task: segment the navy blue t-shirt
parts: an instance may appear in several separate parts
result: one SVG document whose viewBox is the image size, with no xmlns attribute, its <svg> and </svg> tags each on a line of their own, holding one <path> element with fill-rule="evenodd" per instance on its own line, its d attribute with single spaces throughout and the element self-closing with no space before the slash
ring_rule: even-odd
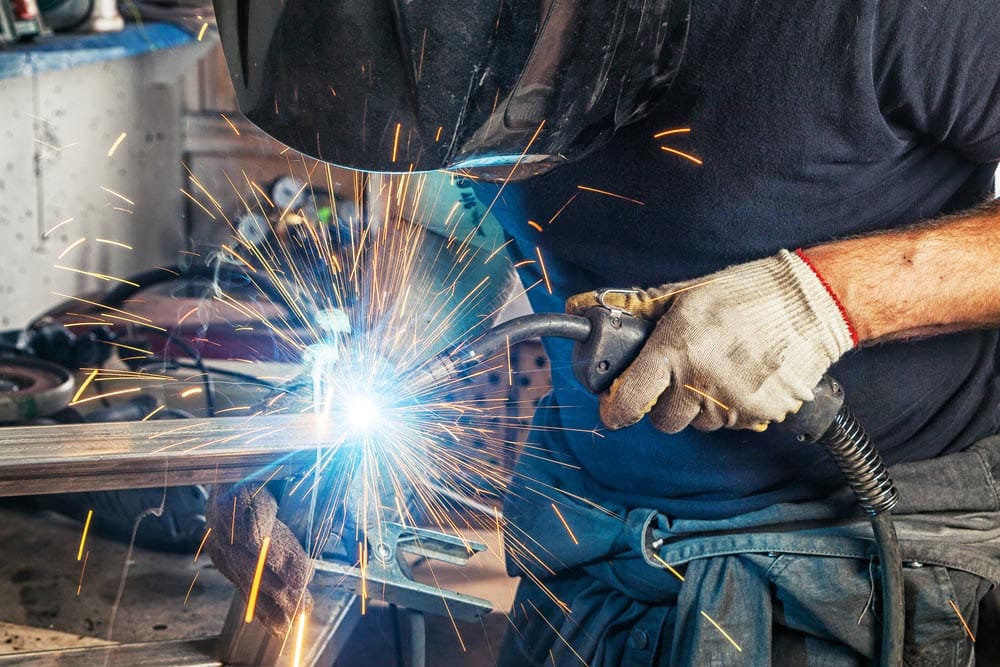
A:
<svg viewBox="0 0 1000 667">
<path fill-rule="evenodd" d="M 1000 147 L 1000 17 L 993 3 L 979 1 L 773 0 L 695 0 L 687 54 L 668 99 L 650 118 L 622 129 L 609 145 L 581 161 L 503 190 L 494 211 L 513 240 L 514 259 L 532 261 L 520 268 L 526 286 L 542 281 L 540 253 L 552 292 L 541 282 L 528 292 L 535 311 L 562 311 L 566 296 L 603 287 L 649 286 L 698 277 L 737 263 L 838 238 L 901 226 L 978 203 L 990 194 Z M 630 507 L 654 507 L 676 517 L 720 518 L 781 502 L 821 497 L 844 483 L 820 447 L 795 444 L 772 429 L 762 434 L 730 430 L 705 433 L 690 428 L 675 436 L 658 433 L 648 422 L 611 432 L 600 424 L 596 400 L 577 384 L 570 369 L 570 343 L 549 340 L 553 391 L 537 414 L 534 442 L 543 439 L 580 469 L 581 483 L 593 496 Z M 876 441 L 887 463 L 925 459 L 958 450 L 1000 429 L 1000 356 L 996 329 L 870 347 L 848 353 L 830 371 L 846 386 L 848 403 Z M 496 192 L 484 184 L 480 197 L 491 202 Z M 655 137 L 662 131 L 684 128 L 691 130 Z"/>
</svg>

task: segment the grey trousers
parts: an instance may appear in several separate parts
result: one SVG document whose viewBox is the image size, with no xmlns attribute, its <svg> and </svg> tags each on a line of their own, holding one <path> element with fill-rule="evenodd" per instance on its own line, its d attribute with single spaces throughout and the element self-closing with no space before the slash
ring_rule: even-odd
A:
<svg viewBox="0 0 1000 667">
<path fill-rule="evenodd" d="M 589 506 L 563 507 L 563 514 L 573 514 L 573 526 L 591 518 L 595 542 L 616 547 L 610 555 L 572 563 L 559 541 L 565 532 L 536 520 L 510 537 L 524 542 L 529 536 L 566 566 L 548 574 L 514 561 L 528 575 L 520 584 L 498 664 L 507 667 L 531 665 L 649 666 L 740 665 L 838 666 L 871 664 L 877 653 L 881 630 L 880 581 L 870 528 L 863 517 L 851 513 L 847 495 L 813 503 L 787 504 L 720 521 L 676 521 L 650 510 L 634 509 L 618 520 L 618 533 L 612 536 L 610 520 Z M 980 602 L 1000 580 L 1000 437 L 992 436 L 962 452 L 932 460 L 898 465 L 890 471 L 902 497 L 895 516 L 905 562 L 906 624 L 905 659 L 910 666 L 965 666 L 973 663 Z M 990 632 L 976 638 L 984 654 L 1000 645 L 1000 636 Z"/>
</svg>

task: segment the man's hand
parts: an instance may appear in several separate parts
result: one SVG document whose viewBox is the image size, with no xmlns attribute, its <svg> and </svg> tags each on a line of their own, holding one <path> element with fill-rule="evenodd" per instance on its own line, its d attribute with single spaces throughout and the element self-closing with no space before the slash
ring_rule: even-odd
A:
<svg viewBox="0 0 1000 667">
<path fill-rule="evenodd" d="M 285 634 L 299 613 L 312 609 L 312 599 L 306 587 L 312 576 L 311 562 L 298 540 L 288 527 L 277 518 L 277 502 L 269 492 L 258 483 L 231 485 L 215 485 L 210 496 L 207 517 L 212 532 L 206 544 L 207 551 L 220 572 L 236 585 L 244 600 L 248 600 L 264 539 L 270 537 L 267 554 L 255 604 L 255 616 L 272 634 Z"/>
<path fill-rule="evenodd" d="M 601 418 L 612 430 L 635 424 L 648 412 L 655 428 L 673 434 L 691 425 L 701 430 L 715 430 L 723 427 L 762 430 L 769 422 L 780 421 L 813 397 L 813 390 L 829 366 L 857 343 L 852 330 L 834 295 L 802 255 L 782 251 L 775 256 L 734 266 L 703 278 L 640 291 L 635 294 L 608 293 L 604 303 L 642 317 L 660 320 L 635 361 L 615 380 L 609 391 L 600 397 Z M 566 312 L 579 314 L 598 304 L 593 292 L 568 298 Z"/>
</svg>

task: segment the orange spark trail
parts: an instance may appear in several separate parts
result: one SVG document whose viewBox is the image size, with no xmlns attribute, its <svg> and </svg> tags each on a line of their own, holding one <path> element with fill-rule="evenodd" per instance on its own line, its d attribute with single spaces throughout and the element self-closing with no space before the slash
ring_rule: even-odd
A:
<svg viewBox="0 0 1000 667">
<path fill-rule="evenodd" d="M 188 589 L 183 602 L 183 606 L 187 606 L 186 605 L 196 582 L 200 574 L 200 570 L 196 571 L 191 583 Z"/>
<path fill-rule="evenodd" d="M 302 664 L 302 659 L 304 642 L 304 638 L 307 616 L 305 612 L 301 612 L 299 616 L 297 626 L 297 630 L 293 656 L 293 665 L 297 667 Z"/>
<path fill-rule="evenodd" d="M 575 545 L 579 545 L 579 542 L 569 525 L 562 514 L 559 510 L 555 503 L 551 503 L 552 508 L 564 526 L 567 532 L 571 538 Z"/>
<path fill-rule="evenodd" d="M 110 341 L 105 344 L 113 345 L 112 346 L 140 353 L 149 356 L 150 356 L 154 353 L 152 351 L 120 343 Z"/>
<path fill-rule="evenodd" d="M 970 639 L 974 644 L 976 641 L 976 639 L 970 628 L 958 607 L 954 601 L 949 599 L 949 603 L 957 615 Z"/>
<path fill-rule="evenodd" d="M 86 566 L 89 559 L 89 549 L 85 554 L 83 559 L 78 586 L 76 593 L 77 596 L 79 596 L 81 592 Z"/>
<path fill-rule="evenodd" d="M 103 186 L 98 186 L 103 190 L 108 193 L 122 200 L 132 206 L 136 205 L 133 201 L 122 195 L 108 188 Z"/>
<path fill-rule="evenodd" d="M 685 384 L 683 386 L 687 389 L 692 391 L 701 396 L 711 401 L 727 411 L 731 408 L 717 399 L 702 391 L 697 389 L 691 385 Z"/>
<path fill-rule="evenodd" d="M 138 283 L 122 278 L 104 274 L 93 272 L 56 264 L 53 268 L 72 272 L 107 281 L 111 281 L 123 283 L 135 287 L 141 287 Z"/>
<path fill-rule="evenodd" d="M 699 158 L 690 154 L 671 148 L 664 146 L 660 146 L 661 150 L 684 158 L 698 165 L 702 165 L 703 161 Z"/>
<path fill-rule="evenodd" d="M 87 514 L 81 537 L 80 543 L 78 551 L 77 561 L 81 561 L 83 557 L 86 540 L 93 515 L 93 510 L 89 509 Z"/>
<path fill-rule="evenodd" d="M 742 648 L 735 641 L 718 623 L 707 614 L 703 611 L 699 612 L 739 651 L 742 652 Z"/>
<path fill-rule="evenodd" d="M 59 228 L 75 220 L 72 217 L 62 221 L 43 233 L 42 238 L 46 239 Z"/>
<path fill-rule="evenodd" d="M 536 247 L 536 251 L 546 287 L 549 293 L 552 294 L 553 292 L 551 285 L 540 249 L 541 248 Z"/>
<path fill-rule="evenodd" d="M 87 377 L 77 390 L 70 402 L 70 406 L 79 400 L 79 399 L 98 373 L 100 369 L 94 369 Z"/>
<path fill-rule="evenodd" d="M 195 204 L 213 220 L 216 220 L 216 216 L 196 198 L 185 190 L 184 188 L 179 188 L 179 191 L 191 201 Z"/>
<path fill-rule="evenodd" d="M 204 536 L 197 549 L 193 559 L 193 563 L 197 561 L 212 531 L 212 527 L 208 527 Z"/>
<path fill-rule="evenodd" d="M 186 398 L 198 394 L 202 393 L 203 389 L 200 387 L 194 387 L 183 391 L 178 395 L 182 398 Z"/>
<path fill-rule="evenodd" d="M 401 123 L 397 123 L 396 126 L 391 159 L 394 164 L 397 160 L 397 156 L 398 146 L 401 129 Z"/>
<path fill-rule="evenodd" d="M 590 192 L 628 201 L 640 205 L 646 205 L 643 201 L 607 191 L 583 185 L 577 185 L 577 189 L 588 192 Z"/>
<path fill-rule="evenodd" d="M 251 623 L 253 620 L 256 603 L 259 592 L 260 582 L 263 572 L 270 541 L 270 536 L 265 536 L 262 541 L 260 554 L 258 560 L 254 576 L 249 594 L 247 608 L 245 618 L 245 623 Z"/>
<path fill-rule="evenodd" d="M 652 558 L 662 565 L 682 582 L 686 579 L 677 570 L 664 560 L 657 554 L 653 553 Z"/>
<path fill-rule="evenodd" d="M 142 390 L 141 386 L 128 389 L 122 390 L 97 395 L 69 403 L 69 405 L 73 406 L 109 397 L 138 392 Z"/>
<path fill-rule="evenodd" d="M 571 203 L 576 199 L 580 192 L 577 192 L 572 195 L 556 212 L 548 221 L 547 224 L 550 225 L 556 220 Z"/>
<path fill-rule="evenodd" d="M 197 41 L 201 42 L 208 28 L 208 21 L 202 24 L 197 36 Z"/>
<path fill-rule="evenodd" d="M 684 128 L 679 128 L 662 131 L 657 133 L 653 135 L 656 140 L 665 136 L 687 133 L 691 133 L 691 128 L 686 127 Z"/>
<path fill-rule="evenodd" d="M 122 132 L 114 142 L 107 152 L 107 157 L 112 157 L 117 149 L 125 139 L 127 135 L 127 132 Z"/>
<path fill-rule="evenodd" d="M 237 136 L 240 136 L 240 132 L 234 123 L 224 114 L 219 114 L 226 122 L 231 128 Z"/>
<path fill-rule="evenodd" d="M 82 237 L 71 244 L 64 249 L 57 257 L 57 259 L 62 260 L 66 254 L 67 254 L 75 248 L 86 241 L 86 237 Z"/>
<path fill-rule="evenodd" d="M 118 246 L 129 250 L 133 250 L 133 247 L 124 243 L 107 239 L 97 238 L 96 241 L 101 243 Z"/>
</svg>

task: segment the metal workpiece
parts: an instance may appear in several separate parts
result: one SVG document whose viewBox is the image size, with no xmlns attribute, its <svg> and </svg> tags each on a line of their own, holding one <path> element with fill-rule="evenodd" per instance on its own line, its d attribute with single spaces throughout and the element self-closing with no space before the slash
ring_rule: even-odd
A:
<svg viewBox="0 0 1000 667">
<path fill-rule="evenodd" d="M 7 654 L 0 656 L 0 665 L 5 667 L 17 665 L 35 667 L 90 667 L 94 665 L 104 665 L 108 667 L 131 667 L 140 664 L 144 667 L 217 667 L 226 664 L 213 657 L 217 638 L 207 637 L 194 639 L 84 647 L 76 649 L 58 649 Z"/>
<path fill-rule="evenodd" d="M 316 463 L 316 450 L 337 444 L 340 440 L 332 427 L 326 431 L 315 414 L 286 415 L 138 422 L 96 423 L 44 426 L 6 427 L 0 430 L 0 496 L 200 484 L 295 476 L 308 473 Z"/>
</svg>

